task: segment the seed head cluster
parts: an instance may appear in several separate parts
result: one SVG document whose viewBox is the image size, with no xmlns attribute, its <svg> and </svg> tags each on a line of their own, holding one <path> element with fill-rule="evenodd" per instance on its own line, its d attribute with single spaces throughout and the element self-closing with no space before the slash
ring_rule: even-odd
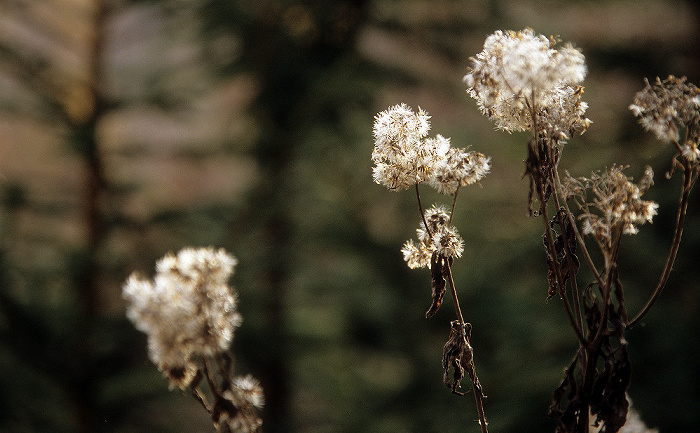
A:
<svg viewBox="0 0 700 433">
<path fill-rule="evenodd" d="M 568 44 L 555 48 L 559 41 L 554 38 L 535 34 L 531 28 L 520 31 L 497 31 L 486 39 L 483 50 L 471 59 L 471 66 L 468 73 L 464 78 L 468 94 L 476 100 L 481 111 L 495 121 L 497 128 L 509 131 L 523 131 L 532 130 L 533 126 L 562 142 L 568 139 L 573 131 L 585 131 L 590 122 L 584 115 L 588 105 L 580 99 L 583 90 L 580 86 L 586 74 L 585 58 L 579 50 Z"/>
<path fill-rule="evenodd" d="M 687 81 L 685 77 L 678 78 L 670 75 L 667 79 L 661 80 L 657 77 L 655 82 L 652 86 L 645 78 L 645 88 L 636 94 L 634 101 L 629 107 L 644 129 L 655 134 L 658 139 L 665 142 L 673 142 L 680 147 L 682 156 L 689 161 L 697 161 L 700 157 L 698 146 L 700 142 L 700 89 Z M 686 130 L 685 142 L 679 143 L 681 130 Z"/>
<path fill-rule="evenodd" d="M 225 401 L 230 402 L 235 408 L 235 410 L 222 410 L 218 419 L 214 424 L 218 432 L 223 432 L 252 433 L 259 432 L 263 422 L 257 413 L 256 409 L 261 409 L 264 404 L 264 398 L 261 385 L 252 375 L 247 375 L 234 378 L 231 389 L 224 390 L 222 397 Z"/>
<path fill-rule="evenodd" d="M 446 258 L 457 258 L 461 256 L 464 250 L 464 242 L 455 227 L 449 223 L 450 215 L 444 207 L 435 205 L 424 212 L 425 220 L 425 224 L 422 220 L 416 231 L 418 240 L 417 244 L 414 240 L 409 240 L 403 245 L 402 252 L 405 260 L 410 268 L 416 268 L 423 267 L 430 268 L 431 256 L 436 252 Z"/>
<path fill-rule="evenodd" d="M 583 212 L 579 217 L 582 221 L 582 234 L 593 236 L 600 245 L 607 246 L 612 245 L 612 238 L 616 230 L 621 230 L 625 234 L 635 234 L 639 232 L 637 226 L 648 222 L 652 223 L 653 216 L 657 214 L 658 204 L 652 201 L 642 200 L 641 197 L 653 183 L 653 170 L 647 166 L 643 175 L 637 185 L 623 173 L 624 167 L 620 166 L 614 166 L 603 172 L 592 173 L 591 177 L 575 179 L 569 176 L 565 180 L 563 193 L 568 198 L 573 198 Z"/>
<path fill-rule="evenodd" d="M 189 385 L 197 370 L 197 356 L 210 356 L 229 349 L 235 329 L 243 321 L 237 310 L 237 294 L 227 283 L 237 262 L 236 258 L 222 249 L 204 248 L 185 248 L 176 255 L 168 254 L 157 262 L 155 279 L 151 281 L 134 272 L 123 286 L 123 294 L 127 302 L 127 316 L 137 328 L 147 334 L 149 357 L 169 379 L 172 385 L 184 388 Z"/>
<path fill-rule="evenodd" d="M 374 163 L 373 178 L 376 183 L 385 185 L 388 189 L 398 191 L 407 189 L 419 183 L 427 183 L 436 188 L 440 193 L 454 194 L 459 187 L 476 183 L 488 173 L 490 168 L 490 159 L 482 154 L 451 147 L 450 139 L 439 135 L 433 138 L 427 136 L 430 129 L 429 115 L 424 111 L 419 109 L 417 113 L 405 104 L 398 104 L 376 115 L 373 129 L 375 142 L 372 157 Z"/>
<path fill-rule="evenodd" d="M 435 166 L 433 170 L 433 175 L 428 183 L 435 188 L 440 194 L 455 194 L 459 187 L 476 183 L 488 173 L 490 168 L 490 158 L 481 153 L 472 151 L 468 152 L 462 148 L 454 148 L 450 147 L 444 156 Z"/>
</svg>

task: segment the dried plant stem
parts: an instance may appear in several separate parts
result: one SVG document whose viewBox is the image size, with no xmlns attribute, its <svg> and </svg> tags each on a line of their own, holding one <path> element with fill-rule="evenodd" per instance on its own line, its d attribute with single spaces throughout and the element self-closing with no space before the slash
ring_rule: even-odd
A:
<svg viewBox="0 0 700 433">
<path fill-rule="evenodd" d="M 578 286 L 576 278 L 570 279 L 572 291 L 572 298 L 573 310 L 576 320 L 578 327 L 583 331 L 582 315 L 581 311 Z M 581 341 L 578 342 L 581 344 Z"/>
<path fill-rule="evenodd" d="M 602 286 L 603 281 L 601 276 L 591 257 L 584 240 L 579 230 L 575 220 L 574 215 L 570 209 L 566 200 L 562 197 L 561 203 L 565 209 L 566 214 L 573 229 L 577 240 L 584 257 L 598 284 Z M 555 187 L 557 191 L 557 195 L 561 195 L 562 186 L 558 172 L 556 168 L 552 170 L 555 181 Z"/>
<path fill-rule="evenodd" d="M 554 246 L 554 240 L 552 235 L 546 208 L 544 185 L 544 180 L 539 175 L 536 181 L 538 194 L 540 201 L 540 216 L 542 217 L 545 229 L 545 240 L 547 249 L 546 254 L 550 255 L 554 264 L 556 282 L 559 289 L 559 294 L 570 322 L 570 324 L 576 335 L 581 345 L 586 344 L 581 328 L 578 326 L 578 322 L 574 316 L 566 293 L 564 280 L 562 276 L 561 271 L 556 259 L 556 250 Z"/>
<path fill-rule="evenodd" d="M 448 278 L 454 305 L 456 314 L 458 319 L 461 323 L 465 323 L 463 317 L 458 298 L 451 270 L 451 265 L 450 267 L 449 261 L 446 261 L 447 273 Z"/>
<path fill-rule="evenodd" d="M 573 309 L 577 324 L 583 335 L 584 326 L 583 326 L 578 287 L 576 278 L 571 278 L 572 298 Z M 573 220 L 573 216 L 567 206 L 564 209 L 569 223 L 574 230 L 575 237 L 579 233 Z M 557 209 L 562 209 L 557 189 L 553 195 Z M 569 243 L 568 234 L 567 230 L 562 229 L 562 235 L 564 238 L 564 243 L 568 245 Z M 559 212 L 558 215 L 559 220 L 558 222 L 560 227 L 565 227 L 564 217 Z M 556 175 L 550 176 L 556 180 L 555 188 L 559 181 L 558 178 L 557 169 L 556 167 L 551 170 Z M 582 249 L 586 250 L 584 254 L 589 254 L 584 244 Z M 571 258 L 567 258 L 567 260 L 571 260 Z"/>
<path fill-rule="evenodd" d="M 477 375 L 476 375 L 473 356 L 471 362 L 466 366 L 464 366 L 472 382 L 472 386 L 476 405 L 477 412 L 482 433 L 488 433 L 487 423 L 483 406 L 483 401 L 484 395 Z M 449 262 L 447 262 L 447 274 L 448 278 L 456 314 L 461 324 L 465 324 L 463 317 L 458 298 Z M 467 341 L 471 348 L 470 336 L 466 334 Z"/>
<path fill-rule="evenodd" d="M 651 296 L 643 308 L 632 320 L 627 323 L 627 327 L 631 327 L 638 323 L 649 311 L 661 293 L 667 282 L 671 271 L 679 248 L 683 230 L 690 192 L 695 181 L 693 174 L 696 169 L 686 162 L 684 172 L 684 179 L 682 192 L 677 217 L 675 232 L 666 262 L 658 282 Z"/>
<path fill-rule="evenodd" d="M 484 395 L 476 372 L 473 360 L 473 353 L 470 341 L 470 333 L 468 330 L 464 336 L 468 349 L 471 353 L 469 362 L 465 362 L 461 367 L 465 370 L 471 379 L 479 422 L 482 433 L 488 433 L 487 424 L 483 404 Z M 458 322 L 464 331 L 467 325 L 464 320 L 457 293 L 452 273 L 449 259 L 445 258 L 444 263 L 445 268 L 443 274 L 449 283 L 450 290 Z M 421 215 L 422 222 L 429 236 L 433 236 L 427 223 L 420 196 L 418 185 L 417 183 L 415 187 L 418 209 Z M 453 200 L 448 224 L 451 224 L 457 198 L 459 187 L 453 194 Z"/>
<path fill-rule="evenodd" d="M 429 227 L 425 218 L 424 212 L 421 201 L 419 191 L 418 184 L 416 184 L 415 187 L 416 194 L 418 206 L 422 221 L 426 229 L 427 233 L 431 236 L 433 235 L 430 231 Z"/>
<path fill-rule="evenodd" d="M 210 408 L 206 397 L 200 388 L 199 385 L 203 379 L 201 371 L 198 371 L 190 386 L 191 391 L 193 396 L 202 406 L 209 414 L 211 412 L 211 408 Z"/>
<path fill-rule="evenodd" d="M 451 224 L 453 219 L 454 211 L 457 199 L 457 197 L 460 187 L 460 185 L 458 185 L 453 195 L 453 200 L 451 208 L 449 222 L 448 224 Z"/>
<path fill-rule="evenodd" d="M 588 341 L 589 341 L 587 350 L 591 351 L 596 350 L 600 347 L 602 338 L 606 337 L 609 330 L 608 326 L 609 308 L 612 301 L 610 288 L 616 273 L 616 269 L 612 269 L 607 273 L 606 286 L 599 288 L 603 298 L 602 306 L 602 313 L 597 326 L 597 333 L 593 336 L 589 335 Z"/>
<path fill-rule="evenodd" d="M 561 273 L 561 270 L 556 259 L 556 252 L 550 226 L 546 208 L 545 189 L 545 175 L 552 177 L 552 173 L 544 173 L 537 167 L 538 173 L 530 173 L 530 175 L 535 181 L 540 202 L 540 216 L 542 217 L 545 228 L 545 240 L 547 249 L 546 254 L 550 255 L 555 272 L 556 283 L 559 288 L 559 294 L 564 306 L 571 325 L 581 345 L 585 345 L 582 327 L 579 325 L 580 321 L 575 318 L 567 297 L 565 283 Z M 532 89 L 531 99 L 533 104 L 526 100 L 527 106 L 530 112 L 533 123 L 532 130 L 533 138 L 530 145 L 530 151 L 535 155 L 537 162 L 542 161 L 543 155 L 540 154 L 539 149 L 538 119 L 536 107 L 534 103 L 536 100 L 536 94 L 535 89 Z"/>
<path fill-rule="evenodd" d="M 467 367 L 467 371 L 472 381 L 473 389 L 477 412 L 479 417 L 479 422 L 481 429 L 481 433 L 488 433 L 488 429 L 483 406 L 483 400 L 484 396 L 482 392 L 481 386 L 475 371 L 474 364 L 472 363 Z"/>
</svg>

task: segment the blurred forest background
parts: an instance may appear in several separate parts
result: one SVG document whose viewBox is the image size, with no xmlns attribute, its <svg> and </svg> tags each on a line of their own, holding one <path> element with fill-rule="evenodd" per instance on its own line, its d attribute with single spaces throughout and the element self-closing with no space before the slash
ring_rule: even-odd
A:
<svg viewBox="0 0 700 433">
<path fill-rule="evenodd" d="M 695 2 L 670 0 L 574 1 L 514 0 L 282 0 L 1 0 L 0 7 L 0 432 L 214 432 L 206 414 L 192 397 L 173 390 L 147 358 L 145 339 L 125 318 L 120 285 L 134 269 L 152 276 L 155 259 L 186 246 L 222 246 L 240 258 L 232 283 L 238 289 L 244 322 L 233 340 L 237 374 L 255 374 L 266 388 L 265 433 L 462 432 L 478 430 L 473 399 L 455 397 L 442 383 L 441 357 L 452 317 L 450 304 L 429 322 L 423 317 L 430 301 L 429 271 L 407 269 L 398 250 L 413 235 L 419 218 L 413 193 L 393 193 L 371 181 L 372 116 L 401 101 L 432 114 L 433 131 L 492 157 L 492 171 L 479 186 L 461 191 L 454 220 L 466 242 L 466 253 L 453 267 L 466 321 L 472 322 L 476 366 L 487 397 L 485 408 L 492 432 L 553 432 L 554 422 L 546 416 L 552 393 L 577 346 L 558 299 L 545 302 L 547 287 L 540 221 L 527 216 L 527 180 L 523 178 L 526 135 L 497 132 L 465 93 L 462 79 L 469 61 L 493 30 L 532 27 L 538 33 L 559 35 L 583 50 L 588 62 L 585 96 L 593 126 L 566 146 L 562 166 L 577 177 L 616 163 L 630 165 L 628 174 L 638 179 L 646 163 L 654 166 L 656 184 L 647 195 L 662 205 L 653 225 L 624 240 L 621 271 L 631 313 L 640 310 L 663 265 L 675 217 L 680 178 L 664 179 L 673 151 L 642 131 L 627 108 L 646 77 L 686 76 L 700 86 L 700 8 Z M 633 369 L 631 398 L 647 424 L 664 432 L 694 432 L 700 424 L 700 266 L 700 199 L 694 194 L 678 259 L 667 288 L 643 324 L 628 332 Z M 424 204 L 445 200 L 425 189 Z"/>
</svg>

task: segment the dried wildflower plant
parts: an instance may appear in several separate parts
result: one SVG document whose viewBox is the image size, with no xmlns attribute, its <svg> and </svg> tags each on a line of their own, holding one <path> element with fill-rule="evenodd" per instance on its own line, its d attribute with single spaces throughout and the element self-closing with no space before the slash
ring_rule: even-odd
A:
<svg viewBox="0 0 700 433">
<path fill-rule="evenodd" d="M 156 263 L 156 277 L 152 281 L 134 272 L 124 284 L 123 295 L 127 303 L 127 316 L 139 330 L 147 334 L 149 359 L 164 373 L 172 388 L 189 389 L 211 416 L 217 432 L 258 432 L 262 423 L 257 411 L 263 407 L 264 400 L 261 386 L 252 376 L 232 377 L 233 358 L 229 350 L 235 330 L 243 321 L 237 310 L 237 292 L 227 283 L 237 263 L 236 258 L 223 249 L 203 248 L 185 248 L 176 255 L 168 254 Z"/>
<path fill-rule="evenodd" d="M 653 218 L 657 214 L 658 204 L 651 201 L 642 200 L 641 196 L 653 185 L 653 170 L 647 166 L 639 184 L 635 184 L 623 173 L 624 167 L 614 166 L 602 172 L 592 173 L 590 178 L 583 177 L 576 179 L 567 174 L 562 186 L 562 196 L 566 199 L 574 200 L 581 212 L 578 217 L 582 222 L 581 229 L 582 235 L 591 235 L 599 245 L 600 249 L 610 253 L 615 240 L 622 234 L 638 234 L 638 226 L 647 222 L 651 223 Z"/>
<path fill-rule="evenodd" d="M 690 192 L 700 172 L 700 91 L 684 78 L 669 77 L 652 85 L 648 81 L 629 107 L 642 126 L 663 142 L 671 142 L 676 151 L 667 177 L 677 170 L 683 173 L 676 227 L 664 267 L 645 307 L 633 319 L 628 319 L 617 262 L 622 236 L 636 234 L 642 224 L 651 223 L 658 210 L 658 204 L 641 198 L 653 183 L 653 172 L 648 166 L 636 184 L 624 172 L 625 168 L 616 165 L 587 177 L 559 179 L 559 167 L 564 143 L 576 132 L 585 132 L 592 122 L 584 116 L 588 105 L 581 100 L 586 67 L 583 54 L 569 43 L 558 47 L 559 39 L 535 34 L 532 29 L 517 31 L 498 31 L 487 38 L 482 52 L 471 59 L 471 67 L 464 79 L 469 94 L 484 114 L 493 120 L 498 128 L 508 131 L 529 131 L 525 172 L 530 182 L 528 205 L 531 215 L 541 217 L 544 228 L 543 238 L 548 278 L 548 298 L 558 294 L 580 346 L 553 397 L 549 414 L 558 421 L 557 431 L 587 433 L 592 426 L 598 431 L 609 433 L 620 431 L 627 421 L 629 405 L 626 394 L 630 381 L 630 365 L 627 353 L 626 329 L 638 323 L 650 309 L 666 284 L 678 250 Z M 584 291 L 578 288 L 579 254 L 594 278 Z M 602 263 L 595 263 L 588 251 L 590 238 L 601 252 Z"/>
<path fill-rule="evenodd" d="M 426 314 L 427 319 L 434 316 L 442 304 L 448 285 L 454 303 L 457 319 L 451 322 L 451 331 L 443 352 L 444 382 L 457 396 L 466 394 L 461 390 L 461 379 L 467 374 L 471 380 L 475 398 L 478 417 L 482 432 L 487 432 L 487 424 L 483 407 L 483 393 L 475 370 L 472 347 L 470 343 L 471 325 L 463 319 L 451 270 L 454 259 L 461 257 L 464 250 L 464 241 L 451 221 L 460 187 L 478 183 L 490 170 L 490 158 L 478 152 L 452 147 L 449 139 L 439 135 L 428 137 L 430 126 L 428 114 L 422 110 L 415 112 L 404 103 L 390 107 L 376 116 L 373 128 L 375 143 L 372 155 L 374 181 L 385 186 L 390 190 L 397 191 L 415 188 L 418 210 L 422 218 L 417 229 L 417 242 L 409 239 L 401 250 L 409 268 L 429 268 L 431 273 L 432 302 Z M 420 197 L 419 184 L 427 184 L 439 192 L 452 197 L 451 209 L 436 204 L 424 211 Z"/>
</svg>

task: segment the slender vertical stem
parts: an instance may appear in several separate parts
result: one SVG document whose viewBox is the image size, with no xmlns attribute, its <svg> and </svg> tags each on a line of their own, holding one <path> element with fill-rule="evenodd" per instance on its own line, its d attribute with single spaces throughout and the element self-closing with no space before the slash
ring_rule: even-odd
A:
<svg viewBox="0 0 700 433">
<path fill-rule="evenodd" d="M 449 261 L 446 258 L 446 263 L 448 278 L 454 305 L 457 317 L 461 323 L 465 323 L 464 321 L 457 294 Z"/>
<path fill-rule="evenodd" d="M 472 356 L 472 361 L 465 368 L 469 375 L 472 382 L 472 385 L 479 422 L 482 433 L 488 433 L 487 423 L 483 406 L 483 400 L 484 396 L 476 372 Z M 449 261 L 446 264 L 448 278 L 456 314 L 461 324 L 465 324 L 457 295 Z M 471 348 L 471 345 L 468 334 L 466 337 Z"/>
<path fill-rule="evenodd" d="M 453 219 L 454 211 L 457 199 L 457 197 L 459 190 L 460 186 L 458 183 L 457 189 L 456 189 L 454 194 L 453 195 L 453 200 L 450 213 L 449 224 L 451 224 Z"/>
<path fill-rule="evenodd" d="M 481 386 L 476 375 L 474 366 L 472 361 L 472 363 L 469 367 L 469 373 L 471 380 L 472 378 L 473 391 L 475 399 L 476 407 L 479 418 L 479 422 L 482 433 L 488 433 L 487 423 L 483 406 L 483 398 L 484 398 Z"/>
<path fill-rule="evenodd" d="M 415 184 L 415 188 L 418 206 L 419 212 L 420 212 L 422 221 L 425 227 L 427 232 L 430 237 L 432 236 L 432 233 L 431 233 L 426 220 L 420 197 L 419 191 L 418 184 Z"/>
<path fill-rule="evenodd" d="M 582 333 L 582 329 L 579 328 L 575 319 L 566 295 L 564 282 L 561 274 L 561 270 L 556 261 L 556 256 L 553 237 L 552 239 L 551 228 L 549 225 L 548 217 L 544 200 L 544 192 L 543 179 L 539 178 L 536 180 L 540 202 L 540 211 L 543 221 L 545 230 L 546 254 L 549 254 L 554 262 L 556 282 L 559 288 L 559 293 L 563 303 L 571 325 L 580 343 L 584 345 L 586 344 Z"/>
<path fill-rule="evenodd" d="M 617 270 L 614 262 L 606 263 L 610 260 L 606 259 L 605 281 L 605 285 L 600 287 L 599 288 L 603 299 L 601 316 L 599 320 L 598 327 L 595 336 L 589 336 L 589 344 L 595 348 L 599 347 L 602 338 L 605 336 L 608 329 L 607 323 L 609 315 L 609 306 L 611 302 L 611 291 L 612 283 L 615 277 Z"/>
<path fill-rule="evenodd" d="M 576 278 L 572 277 L 570 280 L 572 291 L 572 298 L 573 308 L 577 324 L 583 335 L 584 330 L 580 305 L 579 293 Z M 561 216 L 561 212 L 558 212 L 559 225 L 562 231 L 562 235 L 564 238 L 564 242 L 567 246 L 569 243 L 568 234 L 563 217 Z M 556 182 L 555 184 L 555 192 L 553 195 L 555 202 L 556 209 L 563 209 L 556 188 Z M 571 223 L 571 219 L 567 219 L 574 230 L 576 230 L 575 223 Z M 564 210 L 568 217 L 571 217 L 568 207 Z M 551 171 L 555 173 L 557 172 L 556 165 Z M 551 177 L 558 179 L 558 176 L 550 175 Z M 567 255 L 567 260 L 572 260 L 572 258 Z"/>
<path fill-rule="evenodd" d="M 582 321 L 582 315 L 580 305 L 579 292 L 576 277 L 570 279 L 571 284 L 573 304 L 573 308 L 576 319 L 577 324 L 583 335 L 584 327 Z M 579 341 L 580 345 L 583 342 Z"/>
</svg>

